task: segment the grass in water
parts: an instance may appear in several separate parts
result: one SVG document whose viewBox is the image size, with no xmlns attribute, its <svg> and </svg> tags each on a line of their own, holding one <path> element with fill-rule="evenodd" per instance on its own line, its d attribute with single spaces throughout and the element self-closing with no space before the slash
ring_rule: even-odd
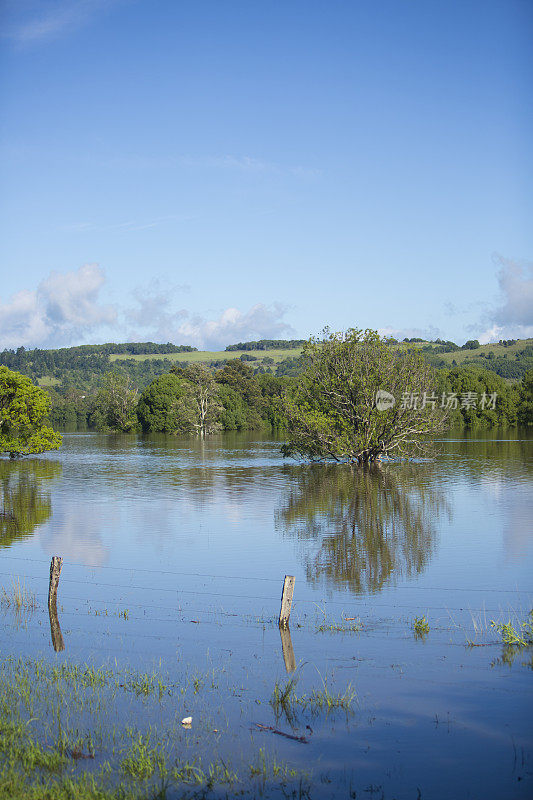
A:
<svg viewBox="0 0 533 800">
<path fill-rule="evenodd" d="M 318 632 L 342 632 L 340 633 L 358 632 L 363 629 L 363 624 L 359 618 L 351 620 L 343 618 L 342 622 L 338 624 L 334 622 L 330 623 L 325 621 L 317 625 L 316 630 Z"/>
<path fill-rule="evenodd" d="M 0 604 L 5 607 L 15 609 L 18 613 L 22 610 L 29 611 L 34 611 L 37 606 L 35 595 L 33 592 L 27 589 L 24 583 L 21 584 L 19 578 L 14 578 L 11 589 L 2 588 L 2 592 L 0 598 Z"/>
<path fill-rule="evenodd" d="M 292 769 L 285 763 L 278 763 L 274 756 L 267 758 L 263 749 L 260 748 L 256 762 L 250 765 L 250 776 L 254 778 L 259 778 L 264 783 L 272 777 L 280 779 L 283 781 L 297 777 L 298 773 L 296 770 Z"/>
<path fill-rule="evenodd" d="M 529 614 L 528 619 L 520 624 L 516 629 L 509 619 L 507 623 L 498 623 L 491 619 L 491 627 L 500 633 L 503 643 L 508 646 L 515 646 L 523 648 L 533 644 L 533 609 Z"/>
<path fill-rule="evenodd" d="M 163 699 L 174 710 L 173 687 L 158 670 L 145 674 L 85 664 L 48 664 L 45 659 L 11 658 L 0 659 L 0 800 L 151 800 L 163 800 L 167 797 L 208 797 L 220 787 L 238 784 L 238 794 L 244 798 L 256 797 L 256 784 L 249 766 L 256 763 L 257 751 L 236 770 L 213 753 L 204 765 L 195 749 L 204 746 L 213 726 L 209 721 L 202 738 L 199 724 L 190 738 L 175 722 L 176 712 L 165 722 L 161 687 L 165 690 Z M 259 753 L 257 765 L 259 780 L 276 780 L 283 785 L 301 774 Z M 189 697 L 195 697 L 196 685 L 188 681 Z M 146 723 L 155 715 L 162 720 L 156 727 Z M 124 724 L 124 710 L 130 719 L 139 719 L 134 725 Z M 182 753 L 185 747 L 194 748 L 189 759 Z M 185 793 L 188 785 L 192 794 Z"/>
<path fill-rule="evenodd" d="M 328 713 L 339 709 L 349 713 L 353 711 L 353 705 L 358 695 L 350 683 L 344 692 L 332 692 L 328 685 L 327 679 L 322 679 L 322 686 L 320 690 L 315 689 L 308 695 L 297 696 L 295 689 L 298 678 L 292 678 L 284 686 L 276 682 L 270 704 L 277 720 L 284 715 L 290 725 L 294 727 L 299 709 L 308 709 L 314 714 L 324 711 Z"/>
<path fill-rule="evenodd" d="M 415 617 L 413 624 L 414 633 L 416 638 L 422 638 L 426 636 L 430 631 L 430 627 L 428 622 L 425 616 L 420 617 Z"/>
<path fill-rule="evenodd" d="M 159 742 L 152 745 L 150 732 L 144 735 L 140 733 L 135 734 L 131 729 L 126 729 L 132 739 L 130 747 L 120 765 L 121 772 L 136 779 L 143 780 L 149 778 L 157 770 L 163 779 L 167 774 L 166 761 L 164 750 Z"/>
</svg>

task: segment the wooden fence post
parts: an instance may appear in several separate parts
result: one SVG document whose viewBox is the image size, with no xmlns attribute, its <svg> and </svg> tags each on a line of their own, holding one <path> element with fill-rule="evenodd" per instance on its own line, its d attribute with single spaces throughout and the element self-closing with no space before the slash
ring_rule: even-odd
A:
<svg viewBox="0 0 533 800">
<path fill-rule="evenodd" d="M 59 622 L 57 608 L 57 592 L 59 579 L 63 561 L 61 557 L 54 556 L 51 561 L 50 570 L 48 601 L 50 623 L 52 644 L 56 652 L 63 651 L 65 647 Z"/>
<path fill-rule="evenodd" d="M 288 627 L 291 611 L 295 580 L 295 576 L 285 575 L 281 601 L 281 606 L 279 620 L 279 626 L 284 628 Z"/>
<path fill-rule="evenodd" d="M 62 557 L 54 556 L 51 561 L 50 570 L 48 602 L 49 609 L 54 604 L 55 606 L 57 599 L 57 592 L 60 574 L 63 561 Z"/>
</svg>

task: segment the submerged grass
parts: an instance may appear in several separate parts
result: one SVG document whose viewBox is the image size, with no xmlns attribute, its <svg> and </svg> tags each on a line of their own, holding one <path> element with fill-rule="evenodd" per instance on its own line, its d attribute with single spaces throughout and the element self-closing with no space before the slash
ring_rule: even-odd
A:
<svg viewBox="0 0 533 800">
<path fill-rule="evenodd" d="M 510 619 L 505 623 L 497 622 L 491 620 L 491 627 L 500 633 L 502 641 L 506 646 L 523 648 L 533 644 L 533 610 L 531 610 L 526 621 L 517 624 L 516 629 Z"/>
<path fill-rule="evenodd" d="M 426 636 L 430 631 L 430 627 L 428 622 L 425 616 L 420 617 L 415 617 L 413 623 L 413 630 L 416 638 L 422 638 Z"/>
<path fill-rule="evenodd" d="M 21 583 L 19 578 L 14 578 L 11 587 L 7 589 L 2 587 L 0 598 L 0 605 L 6 608 L 11 608 L 18 612 L 23 611 L 34 611 L 37 607 L 35 594 L 30 590 L 26 588 L 25 583 Z"/>
<path fill-rule="evenodd" d="M 339 623 L 326 620 L 317 623 L 316 628 L 316 632 L 338 632 L 343 633 L 360 632 L 364 627 L 362 622 L 359 617 L 355 618 L 345 618 L 343 617 L 341 622 Z"/>
<path fill-rule="evenodd" d="M 144 735 L 131 729 L 126 729 L 131 739 L 129 747 L 125 756 L 120 763 L 120 769 L 123 774 L 128 775 L 133 778 L 142 780 L 150 777 L 157 771 L 159 775 L 163 778 L 168 774 L 166 763 L 166 755 L 163 747 L 159 741 L 154 743 L 151 731 Z"/>
<path fill-rule="evenodd" d="M 147 800 L 185 795 L 188 786 L 194 797 L 201 798 L 223 786 L 238 786 L 239 797 L 256 796 L 251 781 L 256 779 L 284 784 L 297 778 L 297 771 L 260 751 L 244 762 L 240 771 L 215 754 L 203 763 L 198 753 L 187 759 L 183 753 L 184 748 L 213 747 L 214 725 L 206 719 L 194 725 L 194 734 L 189 736 L 182 728 L 176 702 L 169 698 L 166 710 L 173 712 L 165 724 L 161 699 L 171 694 L 172 686 L 160 672 L 137 673 L 100 666 L 72 664 L 49 665 L 44 659 L 9 658 L 0 661 L 0 800 L 118 800 Z M 206 680 L 197 672 L 186 684 L 191 701 Z M 119 719 L 136 719 L 142 727 L 120 724 Z M 160 720 L 154 728 L 148 723 L 155 717 Z"/>
<path fill-rule="evenodd" d="M 284 686 L 276 681 L 270 703 L 276 718 L 280 719 L 283 715 L 292 727 L 296 722 L 299 710 L 308 710 L 314 714 L 324 711 L 328 714 L 336 710 L 341 710 L 347 713 L 353 713 L 353 706 L 357 699 L 357 693 L 350 683 L 343 692 L 334 692 L 329 688 L 327 678 L 322 680 L 322 689 L 314 689 L 308 694 L 297 695 L 295 690 L 299 677 L 293 677 Z"/>
</svg>

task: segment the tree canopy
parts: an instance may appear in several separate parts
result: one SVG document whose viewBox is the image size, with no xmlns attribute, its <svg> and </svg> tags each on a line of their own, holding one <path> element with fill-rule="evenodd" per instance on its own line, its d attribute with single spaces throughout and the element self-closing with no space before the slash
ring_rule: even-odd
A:
<svg viewBox="0 0 533 800">
<path fill-rule="evenodd" d="M 137 416 L 136 412 L 138 400 L 138 390 L 133 385 L 130 378 L 126 375 L 115 372 L 108 372 L 103 376 L 102 386 L 96 396 L 92 414 L 95 427 L 101 431 L 113 431 L 128 432 L 133 430 L 137 424 Z"/>
<path fill-rule="evenodd" d="M 188 424 L 183 413 L 183 398 L 187 391 L 187 384 L 183 379 L 174 374 L 166 374 L 157 378 L 142 392 L 137 409 L 137 413 L 143 432 L 160 432 L 172 434 L 185 433 L 188 429 Z"/>
<path fill-rule="evenodd" d="M 13 458 L 17 455 L 42 452 L 60 448 L 62 436 L 46 424 L 50 413 L 51 402 L 48 394 L 38 387 L 34 386 L 28 377 L 1 365 L 0 370 L 0 452 L 8 452 Z"/>
<path fill-rule="evenodd" d="M 533 425 L 533 370 L 530 370 L 523 378 L 518 391 L 518 422 L 522 425 Z"/>
<path fill-rule="evenodd" d="M 284 455 L 300 455 L 316 460 L 328 459 L 364 463 L 375 461 L 386 455 L 404 457 L 427 450 L 428 437 L 445 429 L 447 412 L 441 408 L 432 391 L 434 379 L 433 370 L 417 352 L 403 353 L 390 347 L 387 340 L 374 331 L 351 329 L 344 333 L 331 333 L 327 328 L 322 339 L 311 338 L 305 346 L 303 354 L 304 370 L 284 399 L 284 409 L 288 424 L 288 440 L 283 447 Z M 378 392 L 384 392 L 389 402 L 376 403 Z M 416 397 L 417 402 L 408 402 Z"/>
</svg>

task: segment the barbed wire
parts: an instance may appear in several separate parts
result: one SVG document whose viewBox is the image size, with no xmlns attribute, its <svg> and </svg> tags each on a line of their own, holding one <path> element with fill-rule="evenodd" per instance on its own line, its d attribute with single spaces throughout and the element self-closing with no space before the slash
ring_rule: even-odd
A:
<svg viewBox="0 0 533 800">
<path fill-rule="evenodd" d="M 211 578 L 221 580 L 247 580 L 271 582 L 280 585 L 281 579 L 244 575 L 229 575 L 174 571 L 139 568 L 135 567 L 91 566 L 84 565 L 78 562 L 68 562 L 63 565 L 80 567 L 92 571 L 103 569 L 118 570 L 136 573 L 147 573 L 159 575 L 168 575 Z M 533 589 L 506 589 L 490 587 L 443 587 L 412 585 L 405 585 L 397 587 L 390 587 L 397 591 L 411 590 L 426 591 L 467 592 L 483 592 L 509 594 L 531 594 Z M 107 586 L 115 586 L 119 588 L 130 588 L 159 591 L 191 592 L 193 590 L 186 590 L 175 588 L 100 583 L 96 582 L 92 585 Z M 2 556 L 2 561 L 13 560 L 21 560 L 33 563 L 48 565 L 49 561 L 19 557 Z M 81 581 L 75 579 L 62 577 L 61 582 L 71 582 L 80 583 Z M 26 575 L 25 578 L 32 579 L 43 578 L 47 575 L 31 576 Z M 249 600 L 251 596 L 239 595 L 218 595 L 232 597 L 238 596 Z M 0 572 L 0 575 L 12 576 L 11 572 Z M 260 599 L 274 599 L 272 598 L 256 598 Z M 256 599 L 255 595 L 250 599 Z M 89 583 L 87 580 L 82 583 Z"/>
</svg>

